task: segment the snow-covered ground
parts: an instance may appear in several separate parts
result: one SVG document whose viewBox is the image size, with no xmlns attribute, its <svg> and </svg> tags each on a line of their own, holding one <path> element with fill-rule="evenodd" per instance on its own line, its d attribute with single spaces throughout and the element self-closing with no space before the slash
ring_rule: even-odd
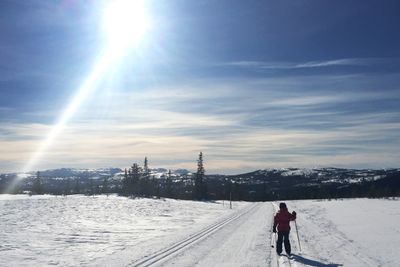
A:
<svg viewBox="0 0 400 267">
<path fill-rule="evenodd" d="M 271 232 L 272 217 L 277 203 L 253 203 L 237 202 L 233 203 L 233 209 L 229 209 L 229 203 L 181 201 L 175 200 L 131 199 L 114 196 L 98 196 L 94 197 L 76 196 L 61 197 L 47 196 L 22 196 L 0 195 L 0 266 L 182 266 L 290 266 L 376 266 L 400 266 L 396 254 L 400 246 L 400 205 L 398 200 L 378 200 L 362 199 L 327 201 L 287 201 L 289 210 L 295 210 L 299 213 L 297 222 L 302 250 L 300 251 L 294 225 L 292 227 L 291 238 L 293 259 L 289 261 L 284 256 L 278 257 L 272 247 L 274 238 Z"/>
<path fill-rule="evenodd" d="M 351 199 L 349 200 L 323 201 L 296 201 L 288 202 L 289 207 L 299 212 L 297 221 L 304 260 L 298 259 L 312 266 L 325 266 L 327 265 L 312 265 L 307 259 L 326 264 L 332 264 L 327 266 L 400 266 L 400 260 L 398 256 L 400 249 L 400 200 L 376 199 Z M 295 236 L 292 232 L 292 240 L 297 241 Z"/>
<path fill-rule="evenodd" d="M 209 203 L 188 201 L 141 199 L 131 199 L 115 196 L 98 196 L 94 197 L 78 196 L 58 197 L 50 196 L 0 195 L 0 266 L 47 266 L 51 265 L 68 266 L 123 266 L 156 250 L 169 245 L 208 225 L 222 217 L 226 216 L 249 204 L 236 202 L 231 211 L 226 203 Z"/>
</svg>

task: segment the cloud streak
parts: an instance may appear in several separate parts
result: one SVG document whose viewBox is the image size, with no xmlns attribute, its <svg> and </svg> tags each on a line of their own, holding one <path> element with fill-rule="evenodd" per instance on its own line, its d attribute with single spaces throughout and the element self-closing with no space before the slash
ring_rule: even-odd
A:
<svg viewBox="0 0 400 267">
<path fill-rule="evenodd" d="M 394 58 L 343 58 L 339 59 L 319 61 L 295 62 L 282 62 L 254 61 L 236 61 L 219 64 L 219 66 L 226 66 L 246 68 L 255 69 L 277 69 L 286 70 L 297 69 L 318 68 L 322 68 L 338 66 L 340 67 L 343 66 L 358 67 L 377 66 L 385 64 L 391 64 L 395 63 L 398 64 L 400 63 L 400 59 Z"/>
<path fill-rule="evenodd" d="M 256 168 L 297 166 L 306 167 L 322 166 L 377 167 L 396 166 L 400 155 L 396 148 L 400 145 L 400 111 L 387 103 L 399 101 L 396 91 L 375 92 L 372 88 L 366 88 L 362 94 L 357 89 L 337 94 L 334 83 L 322 83 L 327 78 L 318 76 L 299 81 L 295 80 L 257 79 L 215 80 L 165 87 L 148 88 L 144 91 L 117 91 L 113 93 L 102 91 L 87 104 L 66 128 L 46 155 L 38 168 L 61 167 L 86 167 L 129 166 L 133 161 L 140 162 L 147 155 L 155 166 L 195 169 L 196 154 L 201 150 L 205 153 L 208 173 L 236 173 Z M 27 160 L 50 128 L 49 124 L 8 122 L 2 124 L 0 144 L 3 150 L 0 160 L 2 167 L 18 169 L 18 164 Z M 351 84 L 360 77 L 351 76 L 344 83 Z M 381 101 L 380 109 L 371 109 L 369 105 Z M 321 89 L 320 84 L 326 85 Z"/>
</svg>

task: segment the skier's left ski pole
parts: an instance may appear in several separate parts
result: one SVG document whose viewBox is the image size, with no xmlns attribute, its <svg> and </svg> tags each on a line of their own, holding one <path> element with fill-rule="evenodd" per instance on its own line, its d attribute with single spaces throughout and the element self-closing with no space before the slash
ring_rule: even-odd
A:
<svg viewBox="0 0 400 267">
<path fill-rule="evenodd" d="M 273 232 L 274 238 L 273 243 L 274 241 L 273 245 L 270 246 L 273 248 L 274 248 L 276 243 L 276 232 L 274 232 L 274 234 Z"/>
<path fill-rule="evenodd" d="M 298 231 L 298 229 L 297 225 L 296 220 L 294 220 L 295 224 L 296 232 L 298 240 L 300 252 L 301 252 L 301 248 L 299 236 Z"/>
<path fill-rule="evenodd" d="M 273 234 L 273 238 L 271 238 L 271 247 L 274 248 L 276 243 L 276 233 L 275 232 L 271 233 Z"/>
</svg>

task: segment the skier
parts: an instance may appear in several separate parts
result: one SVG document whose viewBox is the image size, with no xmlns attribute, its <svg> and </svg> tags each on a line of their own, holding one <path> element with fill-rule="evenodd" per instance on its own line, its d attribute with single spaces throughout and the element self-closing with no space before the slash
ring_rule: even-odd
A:
<svg viewBox="0 0 400 267">
<path fill-rule="evenodd" d="M 289 213 L 287 207 L 285 203 L 280 203 L 279 207 L 280 209 L 276 214 L 274 217 L 274 221 L 273 230 L 274 233 L 278 232 L 278 237 L 276 245 L 276 251 L 279 256 L 282 252 L 282 242 L 284 242 L 285 250 L 288 256 L 290 256 L 291 252 L 291 248 L 289 239 L 290 225 L 289 226 L 290 222 L 291 221 L 296 219 L 296 212 Z"/>
</svg>

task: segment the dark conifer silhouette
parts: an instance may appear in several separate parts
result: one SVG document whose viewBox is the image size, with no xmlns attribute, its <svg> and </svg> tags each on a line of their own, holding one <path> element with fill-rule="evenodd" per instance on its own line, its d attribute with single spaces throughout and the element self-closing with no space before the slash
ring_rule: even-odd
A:
<svg viewBox="0 0 400 267">
<path fill-rule="evenodd" d="M 148 165 L 148 160 L 146 156 L 144 160 L 144 165 L 143 170 L 140 175 L 139 186 L 139 190 L 141 195 L 147 197 L 151 196 L 152 194 L 152 185 L 150 179 L 150 171 Z"/>
<path fill-rule="evenodd" d="M 137 163 L 133 163 L 132 167 L 129 170 L 125 169 L 125 173 L 124 176 L 122 183 L 122 194 L 132 196 L 137 195 L 141 193 L 141 191 L 139 187 L 139 182 L 141 175 L 141 171 Z"/>
<path fill-rule="evenodd" d="M 199 200 L 202 199 L 206 199 L 207 195 L 207 190 L 205 182 L 205 171 L 203 163 L 203 154 L 204 153 L 200 152 L 198 161 L 197 162 L 197 171 L 195 175 L 194 192 L 194 197 Z"/>
<path fill-rule="evenodd" d="M 146 156 L 144 160 L 144 164 L 143 173 L 145 178 L 150 178 L 150 171 L 148 165 L 148 160 Z"/>
</svg>

